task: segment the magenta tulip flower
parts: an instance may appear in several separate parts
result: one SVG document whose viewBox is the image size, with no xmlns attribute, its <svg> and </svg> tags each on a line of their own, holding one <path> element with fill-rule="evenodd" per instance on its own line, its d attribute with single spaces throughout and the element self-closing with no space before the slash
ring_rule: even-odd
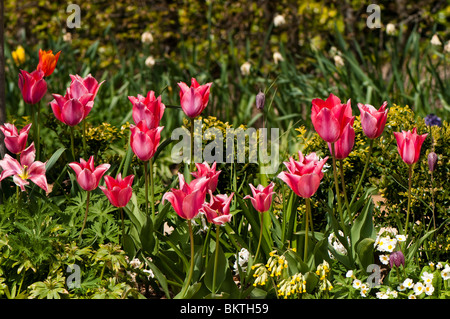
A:
<svg viewBox="0 0 450 319">
<path fill-rule="evenodd" d="M 133 105 L 132 114 L 133 119 L 136 125 L 143 120 L 145 120 L 146 124 L 149 129 L 153 129 L 158 127 L 165 110 L 165 105 L 161 101 L 161 96 L 155 97 L 155 93 L 152 91 L 148 91 L 146 98 L 138 93 L 137 97 L 132 96 L 128 96 L 128 98 Z"/>
<path fill-rule="evenodd" d="M 355 132 L 352 126 L 353 124 L 353 118 L 346 126 L 343 131 L 339 139 L 334 143 L 335 145 L 335 155 L 336 159 L 343 159 L 347 157 L 351 151 L 354 145 L 355 137 Z M 327 143 L 330 151 L 331 154 L 332 152 L 332 147 L 331 143 Z"/>
<path fill-rule="evenodd" d="M 263 213 L 269 210 L 271 206 L 273 195 L 276 192 L 272 191 L 275 185 L 272 181 L 268 186 L 264 187 L 263 185 L 259 185 L 255 188 L 252 184 L 249 184 L 252 192 L 253 198 L 249 195 L 245 196 L 244 199 L 250 199 L 254 208 L 259 212 Z"/>
<path fill-rule="evenodd" d="M 390 111 L 386 108 L 387 102 L 385 101 L 379 109 L 380 110 L 376 110 L 372 105 L 358 103 L 358 107 L 360 111 L 361 115 L 361 123 L 362 129 L 364 133 L 368 138 L 373 139 L 378 138 L 383 132 L 386 123 L 388 111 Z"/>
<path fill-rule="evenodd" d="M 110 164 L 101 164 L 96 167 L 94 165 L 94 158 L 92 155 L 87 162 L 81 158 L 80 163 L 76 162 L 71 162 L 73 163 L 68 164 L 74 171 L 76 175 L 77 180 L 81 188 L 87 191 L 91 191 L 97 188 L 102 177 L 105 173 L 110 167 Z"/>
<path fill-rule="evenodd" d="M 234 193 L 229 196 L 224 194 L 213 195 L 212 191 L 209 189 L 210 197 L 210 203 L 204 203 L 201 210 L 205 215 L 208 221 L 208 222 L 212 223 L 216 225 L 222 225 L 230 221 L 232 217 L 230 213 L 230 206 Z"/>
<path fill-rule="evenodd" d="M 196 217 L 203 205 L 205 201 L 206 195 L 206 189 L 208 181 L 207 177 L 203 177 L 199 179 L 195 179 L 190 182 L 190 184 L 186 183 L 184 176 L 180 173 L 178 173 L 179 181 L 179 189 L 173 189 L 169 192 L 165 193 L 162 199 L 162 204 L 167 200 L 171 203 L 175 211 L 181 218 L 185 219 L 190 220 Z"/>
<path fill-rule="evenodd" d="M 44 78 L 45 73 L 41 70 L 36 70 L 30 73 L 21 69 L 19 77 L 18 85 L 21 91 L 25 103 L 30 104 L 35 104 L 39 102 L 43 97 L 47 91 L 47 84 Z"/>
<path fill-rule="evenodd" d="M 183 82 L 178 83 L 180 90 L 180 103 L 183 110 L 186 115 L 191 118 L 194 118 L 201 114 L 206 107 L 208 103 L 209 98 L 210 90 L 212 83 L 208 83 L 203 85 L 199 85 L 195 78 L 191 78 L 191 86 L 189 87 Z"/>
<path fill-rule="evenodd" d="M 3 170 L 0 175 L 0 181 L 10 176 L 13 176 L 13 180 L 16 185 L 19 186 L 22 191 L 25 191 L 25 185 L 29 184 L 28 180 L 30 180 L 46 192 L 48 191 L 48 187 L 47 180 L 45 175 L 46 171 L 45 164 L 39 161 L 35 161 L 35 156 L 36 150 L 33 142 L 29 147 L 22 152 L 20 156 L 20 163 L 9 155 L 5 155 L 3 160 L 0 160 L 0 166 Z"/>
<path fill-rule="evenodd" d="M 130 175 L 122 179 L 121 173 L 119 173 L 116 179 L 110 176 L 104 176 L 106 187 L 100 185 L 99 187 L 107 197 L 112 205 L 119 208 L 121 207 L 125 207 L 131 198 L 132 194 L 132 186 L 134 175 Z"/>
<path fill-rule="evenodd" d="M 351 105 L 349 99 L 346 104 L 342 104 L 339 98 L 332 94 L 331 93 L 325 101 L 317 98 L 312 100 L 312 106 L 311 117 L 313 125 L 316 131 L 323 140 L 329 143 L 333 143 L 337 141 L 342 134 L 347 124 L 353 120 Z"/>
<path fill-rule="evenodd" d="M 402 159 L 406 164 L 411 165 L 417 162 L 419 159 L 421 147 L 428 134 L 418 135 L 417 132 L 417 128 L 413 128 L 412 133 L 411 131 L 393 132 L 396 139 L 398 151 Z"/>
<path fill-rule="evenodd" d="M 0 129 L 4 135 L 4 140 L 6 148 L 13 154 L 18 154 L 22 152 L 26 147 L 29 131 L 32 124 L 28 124 L 21 129 L 20 134 L 14 124 L 6 123 L 4 125 L 0 125 Z"/>
<path fill-rule="evenodd" d="M 202 162 L 204 163 L 195 163 L 196 167 L 197 167 L 197 171 L 190 174 L 196 178 L 206 177 L 208 180 L 207 191 L 209 191 L 213 192 L 216 190 L 218 182 L 219 174 L 220 176 L 221 171 L 216 171 L 216 162 L 214 162 L 211 166 L 206 162 Z"/>
<path fill-rule="evenodd" d="M 277 176 L 286 183 L 294 192 L 294 193 L 303 198 L 309 198 L 315 194 L 323 177 L 322 169 L 328 158 L 328 156 L 323 159 L 321 159 L 313 152 L 304 157 L 301 151 L 298 151 L 299 159 L 297 162 L 291 156 L 288 162 L 284 162 L 284 163 L 289 172 L 282 172 Z"/>
<path fill-rule="evenodd" d="M 151 129 L 147 127 L 145 119 L 143 120 L 136 125 L 130 125 L 131 134 L 130 143 L 132 149 L 135 154 L 140 160 L 145 161 L 149 161 L 154 155 L 160 142 L 160 136 L 161 132 L 164 127 L 161 126 L 156 128 Z"/>
<path fill-rule="evenodd" d="M 57 94 L 53 94 L 54 100 L 50 102 L 50 105 L 56 118 L 65 124 L 73 127 L 83 121 L 89 114 L 94 104 L 94 99 L 102 82 L 98 84 L 97 80 L 90 75 L 83 79 L 78 75 L 70 75 L 72 80 L 69 89 L 68 87 L 64 96 Z"/>
</svg>

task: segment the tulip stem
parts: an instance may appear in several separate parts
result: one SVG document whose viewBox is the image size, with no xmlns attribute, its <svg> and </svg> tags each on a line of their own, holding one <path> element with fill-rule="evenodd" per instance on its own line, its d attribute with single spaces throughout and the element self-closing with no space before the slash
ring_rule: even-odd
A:
<svg viewBox="0 0 450 319">
<path fill-rule="evenodd" d="M 152 204 L 151 202 L 152 212 L 152 217 L 154 221 L 155 215 L 155 211 L 154 192 L 154 186 L 153 167 L 153 161 L 151 158 L 149 161 L 150 179 L 150 186 L 151 198 Z"/>
<path fill-rule="evenodd" d="M 195 120 L 194 118 L 190 118 L 191 123 L 190 130 L 190 151 L 190 171 L 193 172 L 194 168 L 194 126 Z"/>
<path fill-rule="evenodd" d="M 87 192 L 86 207 L 85 214 L 83 223 L 82 228 L 79 235 L 79 239 L 81 239 L 82 234 L 86 224 L 87 218 L 89 207 L 90 195 L 90 191 Z"/>
<path fill-rule="evenodd" d="M 37 106 L 37 118 L 36 122 L 37 130 L 36 128 L 37 133 L 36 140 L 36 156 L 37 160 L 40 160 L 40 101 L 39 104 Z"/>
<path fill-rule="evenodd" d="M 191 260 L 188 278 L 184 287 L 183 288 L 181 296 L 182 294 L 183 298 L 185 294 L 188 287 L 189 287 L 192 277 L 194 269 L 194 240 L 193 235 L 192 224 L 190 219 L 187 220 L 188 223 L 190 239 L 191 253 Z"/>
<path fill-rule="evenodd" d="M 337 199 L 338 207 L 341 223 L 341 225 L 345 234 L 346 236 L 347 234 L 347 230 L 345 226 L 343 216 L 342 207 L 339 189 L 339 184 L 337 174 L 336 160 L 335 151 L 335 143 L 331 143 L 333 164 L 333 172 L 335 184 L 336 197 Z"/>
<path fill-rule="evenodd" d="M 259 240 L 256 253 L 255 256 L 255 261 L 257 261 L 257 259 L 259 252 L 261 244 L 263 231 L 264 214 L 265 213 L 260 213 L 261 215 L 261 220 L 260 233 Z"/>
<path fill-rule="evenodd" d="M 408 203 L 406 221 L 405 226 L 405 230 L 404 234 L 407 235 L 407 231 L 409 220 L 410 211 L 411 203 L 411 194 L 412 176 L 412 166 L 414 165 L 409 165 L 409 172 L 408 191 Z"/>
<path fill-rule="evenodd" d="M 124 237 L 125 233 L 124 228 L 124 218 L 123 209 L 121 206 L 120 209 L 121 220 L 122 228 L 122 244 L 124 244 Z"/>
<path fill-rule="evenodd" d="M 356 189 L 354 193 L 351 201 L 349 205 L 351 207 L 354 202 L 355 201 L 362 184 L 362 182 L 364 178 L 370 162 L 370 158 L 373 150 L 374 139 L 370 139 L 369 151 L 368 152 L 365 165 L 359 181 Z"/>
<path fill-rule="evenodd" d="M 71 148 L 72 156 L 74 161 L 77 159 L 75 159 L 74 142 L 74 130 L 72 126 L 70 126 L 70 132 L 71 144 Z"/>
<path fill-rule="evenodd" d="M 220 229 L 219 225 L 216 225 L 216 246 L 215 253 L 214 268 L 213 277 L 212 290 L 212 294 L 215 294 L 216 288 L 216 276 L 218 260 L 219 242 L 219 233 Z"/>
<path fill-rule="evenodd" d="M 304 262 L 307 263 L 308 253 L 307 255 L 308 247 L 308 236 L 309 238 L 308 229 L 308 221 L 310 210 L 310 200 L 309 198 L 305 198 L 306 205 L 305 222 L 305 233 L 304 252 Z"/>
<path fill-rule="evenodd" d="M 144 184 L 145 190 L 144 188 L 145 194 L 145 210 L 147 216 L 148 214 L 148 206 L 149 202 L 148 197 L 148 173 L 147 162 L 144 162 Z"/>
<path fill-rule="evenodd" d="M 83 146 L 84 156 L 87 156 L 86 147 L 86 120 L 83 120 Z"/>
<path fill-rule="evenodd" d="M 350 222 L 350 224 L 352 224 L 353 218 L 352 213 L 350 210 L 350 208 L 346 191 L 344 173 L 344 167 L 343 160 L 341 159 L 339 159 L 340 167 L 340 171 L 342 190 L 343 188 L 344 199 L 348 214 Z"/>
</svg>

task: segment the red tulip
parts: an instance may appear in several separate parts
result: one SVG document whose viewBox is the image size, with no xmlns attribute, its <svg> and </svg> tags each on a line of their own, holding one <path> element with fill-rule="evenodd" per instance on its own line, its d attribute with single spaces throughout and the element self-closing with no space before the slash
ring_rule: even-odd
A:
<svg viewBox="0 0 450 319">
<path fill-rule="evenodd" d="M 14 124 L 6 123 L 4 125 L 0 125 L 0 129 L 5 137 L 4 139 L 6 148 L 13 154 L 18 154 L 22 152 L 26 147 L 28 136 L 29 131 L 32 124 L 31 123 L 23 127 L 20 131 L 20 133 L 18 133 L 17 129 Z"/>
<path fill-rule="evenodd" d="M 273 182 L 268 185 L 269 186 L 264 187 L 263 185 L 258 185 L 256 189 L 252 184 L 249 184 L 252 192 L 253 198 L 249 195 L 245 196 L 244 199 L 251 199 L 252 204 L 258 212 L 263 213 L 270 209 L 274 192 L 273 191 L 274 186 L 275 186 Z"/>
<path fill-rule="evenodd" d="M 336 159 L 343 159 L 347 157 L 351 151 L 354 145 L 355 137 L 355 132 L 352 126 L 353 124 L 353 120 L 346 125 L 346 126 L 343 131 L 340 138 L 334 143 L 335 145 L 335 155 Z M 331 143 L 327 143 L 329 148 L 331 154 L 332 152 L 332 147 Z"/>
<path fill-rule="evenodd" d="M 131 186 L 133 182 L 134 175 L 130 175 L 122 179 L 120 172 L 115 180 L 112 176 L 105 176 L 104 178 L 106 186 L 99 186 L 100 188 L 107 197 L 112 205 L 119 208 L 121 207 L 125 207 L 131 198 L 132 194 L 132 188 Z"/>
<path fill-rule="evenodd" d="M 22 152 L 20 156 L 20 163 L 9 155 L 5 155 L 3 160 L 0 160 L 0 166 L 3 170 L 0 175 L 0 181 L 10 176 L 13 176 L 13 180 L 16 185 L 20 187 L 22 191 L 25 191 L 25 185 L 29 185 L 28 179 L 47 192 L 48 188 L 47 180 L 45 175 L 46 171 L 45 164 L 39 161 L 35 161 L 35 148 L 33 142 L 29 147 Z"/>
<path fill-rule="evenodd" d="M 54 55 L 52 51 L 53 50 L 45 51 L 41 49 L 39 51 L 39 62 L 37 68 L 38 69 L 43 71 L 44 72 L 44 76 L 48 76 L 52 74 L 53 73 L 60 55 L 61 51 L 60 51 Z"/>
<path fill-rule="evenodd" d="M 332 143 L 336 142 L 342 134 L 347 124 L 353 120 L 351 105 L 349 99 L 346 104 L 342 104 L 339 98 L 332 94 L 330 94 L 326 101 L 317 98 L 312 100 L 312 106 L 311 117 L 314 128 L 321 138 L 327 142 Z"/>
<path fill-rule="evenodd" d="M 371 105 L 358 103 L 358 107 L 361 113 L 361 123 L 362 129 L 364 133 L 368 138 L 373 139 L 378 138 L 382 133 L 384 129 L 387 119 L 388 109 L 386 109 L 387 103 L 386 100 L 379 109 L 378 111 Z"/>
<path fill-rule="evenodd" d="M 202 163 L 195 163 L 196 167 L 197 167 L 197 171 L 190 174 L 196 178 L 206 177 L 208 180 L 207 191 L 209 191 L 213 192 L 216 190 L 218 182 L 219 175 L 222 171 L 216 171 L 216 162 L 213 163 L 210 168 L 209 163 L 206 162 Z"/>
<path fill-rule="evenodd" d="M 146 97 L 139 94 L 137 97 L 130 96 L 128 97 L 133 106 L 132 116 L 135 123 L 138 124 L 140 121 L 145 120 L 146 124 L 149 129 L 157 128 L 164 113 L 165 105 L 161 101 L 161 95 L 155 98 L 155 94 L 153 91 L 149 91 Z"/>
<path fill-rule="evenodd" d="M 178 83 L 180 90 L 180 103 L 183 110 L 186 115 L 191 118 L 194 118 L 201 114 L 206 107 L 208 103 L 209 98 L 210 90 L 212 83 L 208 83 L 204 85 L 199 85 L 195 78 L 191 78 L 191 86 L 189 87 L 183 82 Z"/>
<path fill-rule="evenodd" d="M 314 152 L 304 157 L 300 150 L 299 153 L 299 159 L 297 162 L 291 156 L 288 162 L 284 162 L 284 163 L 289 172 L 281 172 L 277 177 L 284 181 L 298 196 L 305 198 L 309 198 L 314 195 L 318 188 L 323 177 L 322 169 L 328 158 L 328 156 L 320 160 L 318 156 Z"/>
<path fill-rule="evenodd" d="M 185 219 L 190 220 L 196 217 L 203 205 L 205 201 L 206 193 L 206 187 L 209 180 L 205 177 L 200 178 L 192 180 L 189 185 L 186 183 L 184 177 L 181 173 L 178 173 L 179 181 L 180 184 L 179 189 L 171 189 L 171 192 L 165 193 L 162 199 L 162 204 L 167 200 L 171 203 L 175 211 L 180 217 Z"/>
<path fill-rule="evenodd" d="M 412 133 L 411 131 L 393 132 L 396 139 L 398 151 L 402 159 L 406 164 L 411 165 L 417 162 L 419 159 L 421 147 L 428 134 L 418 135 L 417 132 L 417 128 L 413 128 Z"/>
<path fill-rule="evenodd" d="M 41 70 L 36 70 L 30 73 L 26 72 L 28 71 L 20 70 L 18 85 L 21 91 L 25 103 L 30 104 L 35 104 L 39 102 L 43 97 L 47 91 L 47 84 L 44 78 L 45 73 Z"/>
<path fill-rule="evenodd" d="M 213 223 L 217 225 L 222 225 L 231 220 L 232 216 L 230 213 L 230 206 L 232 198 L 234 193 L 229 196 L 225 194 L 213 195 L 211 191 L 209 191 L 210 195 L 210 203 L 204 203 L 201 210 L 205 215 L 209 223 Z"/>
<path fill-rule="evenodd" d="M 149 161 L 154 155 L 160 142 L 160 133 L 164 127 L 161 126 L 153 129 L 149 129 L 146 125 L 145 119 L 143 120 L 136 125 L 130 125 L 131 134 L 130 143 L 131 147 L 133 151 L 140 160 L 145 161 Z"/>
<path fill-rule="evenodd" d="M 68 164 L 74 171 L 76 175 L 77 180 L 81 188 L 87 191 L 91 191 L 97 188 L 102 177 L 106 171 L 110 168 L 110 164 L 101 164 L 94 168 L 94 158 L 92 155 L 87 162 L 81 158 L 80 163 L 76 162 L 71 162 L 73 163 Z"/>
<path fill-rule="evenodd" d="M 82 78 L 78 75 L 70 75 L 72 81 L 64 96 L 57 94 L 53 94 L 54 100 L 50 104 L 56 118 L 67 125 L 74 126 L 78 124 L 87 117 L 93 106 L 95 97 L 102 82 L 98 84 L 97 80 L 89 74 L 86 78 Z"/>
</svg>

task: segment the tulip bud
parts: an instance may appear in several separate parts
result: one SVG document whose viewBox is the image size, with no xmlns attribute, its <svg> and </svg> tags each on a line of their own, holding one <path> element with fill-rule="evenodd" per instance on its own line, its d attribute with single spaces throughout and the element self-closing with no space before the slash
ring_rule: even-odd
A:
<svg viewBox="0 0 450 319">
<path fill-rule="evenodd" d="M 264 108 L 265 102 L 265 95 L 261 90 L 256 96 L 256 105 L 257 109 L 262 110 Z"/>
<path fill-rule="evenodd" d="M 428 161 L 429 171 L 434 171 L 437 163 L 438 157 L 436 153 L 434 152 L 430 152 L 428 155 Z"/>
<path fill-rule="evenodd" d="M 391 268 L 394 266 L 398 267 L 401 265 L 405 266 L 405 258 L 402 252 L 400 251 L 396 251 L 392 253 L 391 253 L 389 257 L 389 260 Z"/>
</svg>

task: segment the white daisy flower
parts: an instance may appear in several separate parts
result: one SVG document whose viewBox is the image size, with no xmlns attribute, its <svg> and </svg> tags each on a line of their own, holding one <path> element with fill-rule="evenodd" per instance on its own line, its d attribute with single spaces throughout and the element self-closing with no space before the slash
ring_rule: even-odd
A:
<svg viewBox="0 0 450 319">
<path fill-rule="evenodd" d="M 354 287 L 352 288 L 358 289 L 360 288 L 362 284 L 361 280 L 357 279 L 356 278 L 353 282 L 352 286 Z"/>
<path fill-rule="evenodd" d="M 389 263 L 389 256 L 387 255 L 380 255 L 379 258 L 381 263 L 385 265 L 388 265 Z"/>
<path fill-rule="evenodd" d="M 403 285 L 405 287 L 409 289 L 412 289 L 414 287 L 414 283 L 412 279 L 408 278 L 404 280 Z"/>
<path fill-rule="evenodd" d="M 415 295 L 417 296 L 423 293 L 425 289 L 424 285 L 420 282 L 417 282 L 414 286 L 413 288 L 414 292 Z"/>
<path fill-rule="evenodd" d="M 425 288 L 425 293 L 430 296 L 432 295 L 434 291 L 434 287 L 431 285 L 426 285 Z"/>
<path fill-rule="evenodd" d="M 424 281 L 425 285 L 431 284 L 434 276 L 432 273 L 424 272 L 422 276 L 421 277 L 422 280 Z"/>
</svg>

